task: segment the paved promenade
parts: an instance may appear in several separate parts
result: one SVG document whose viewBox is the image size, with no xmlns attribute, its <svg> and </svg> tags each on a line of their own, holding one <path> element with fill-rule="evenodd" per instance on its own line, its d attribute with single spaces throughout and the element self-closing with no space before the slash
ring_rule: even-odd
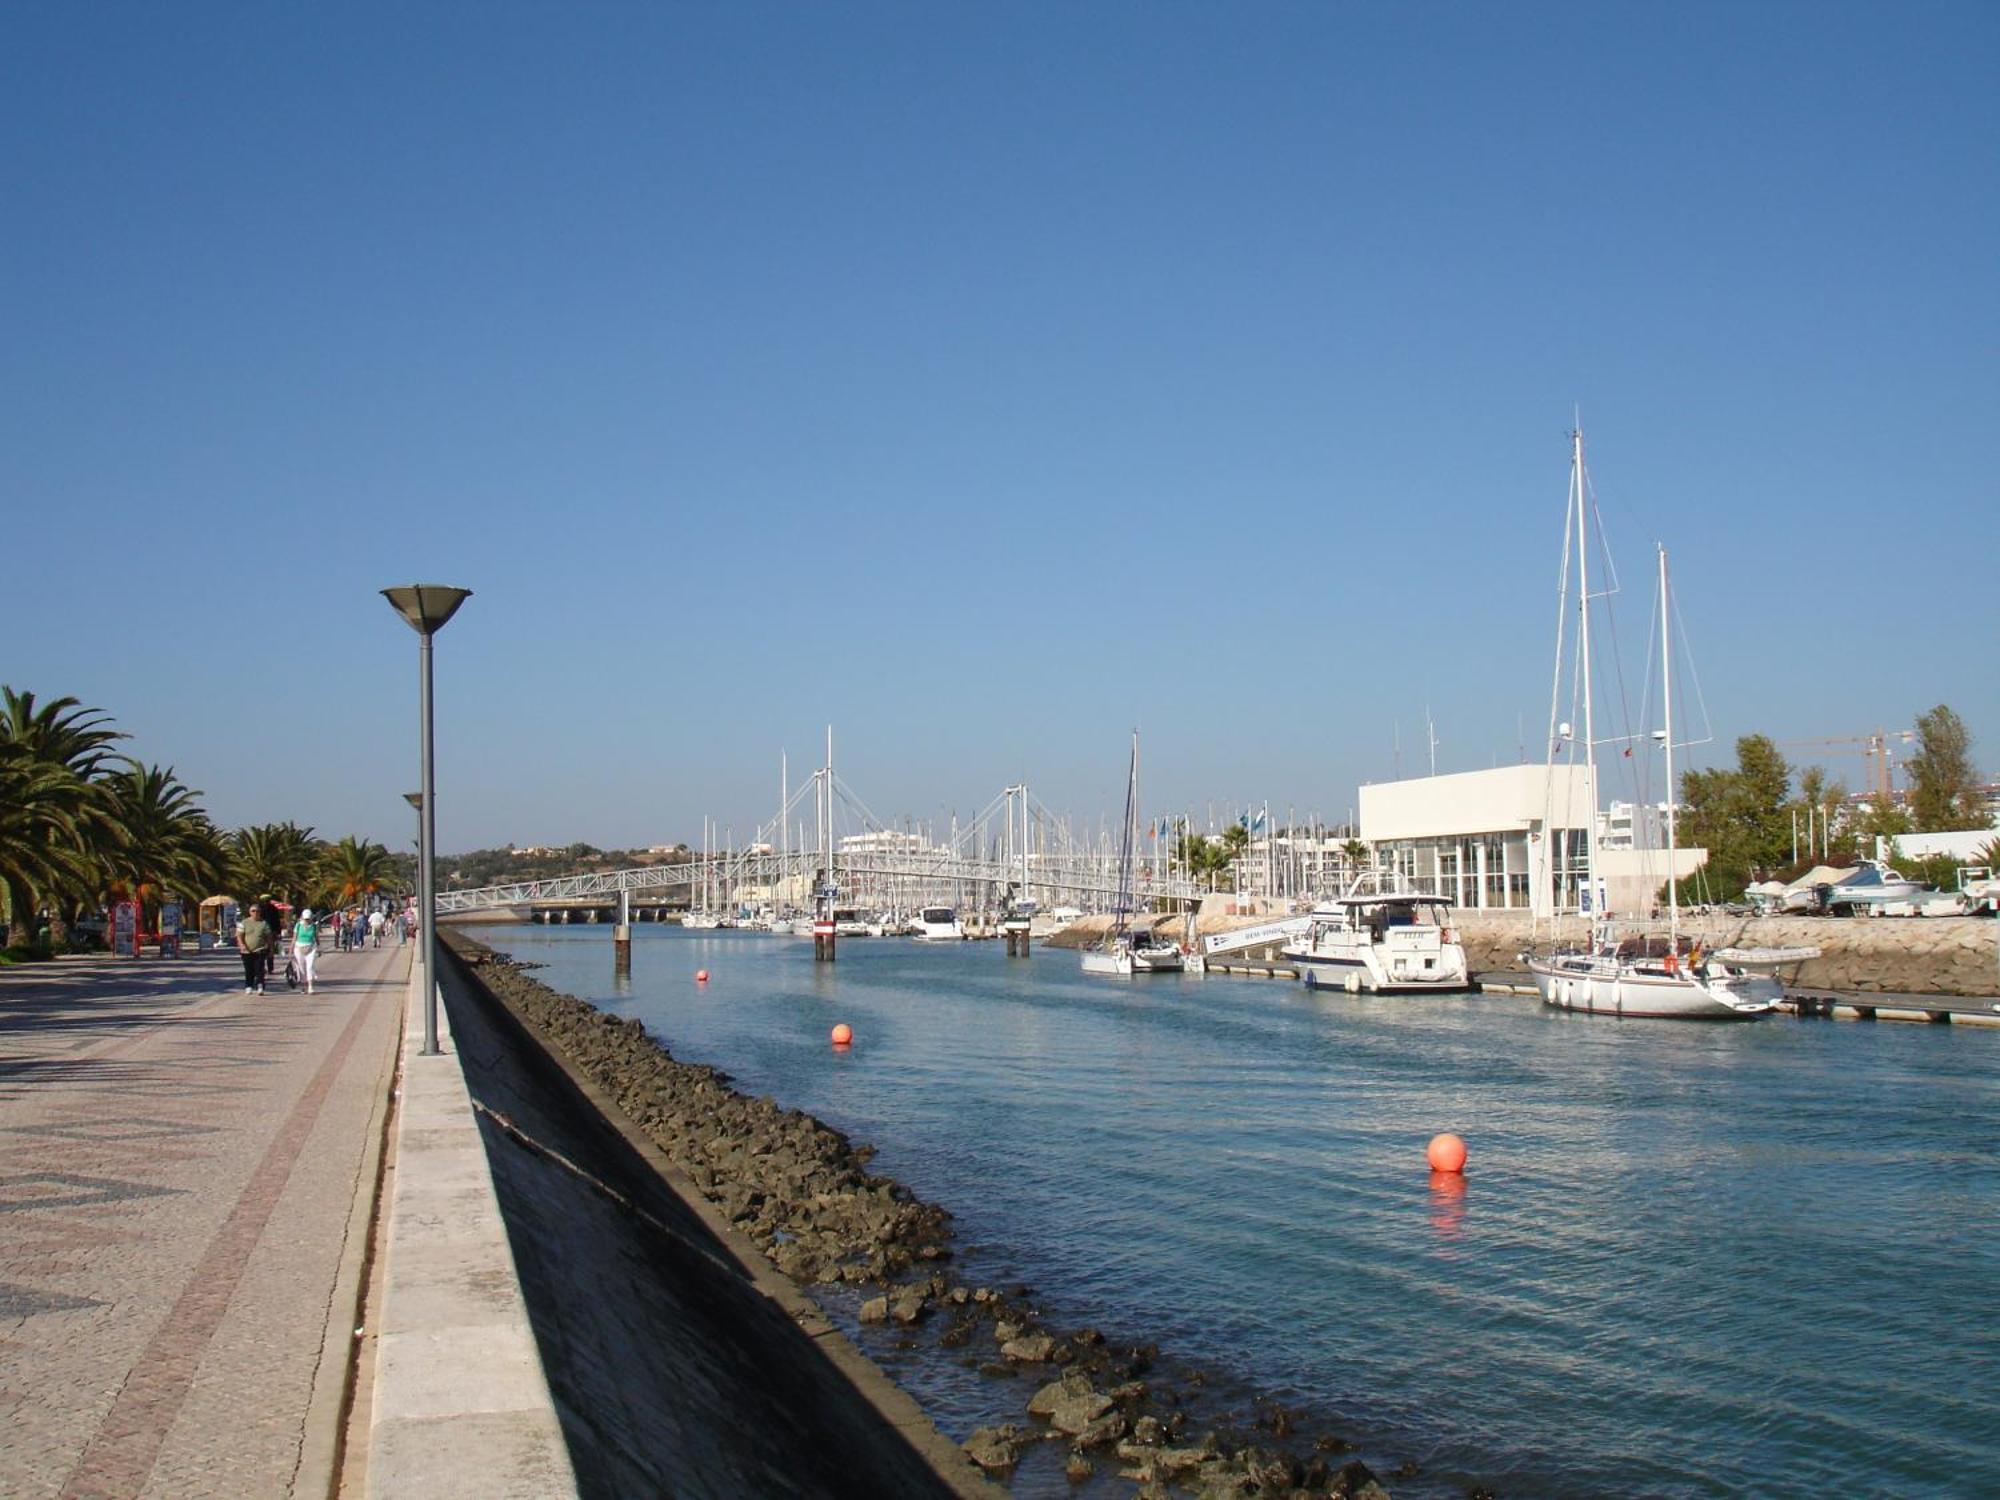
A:
<svg viewBox="0 0 2000 1500">
<path fill-rule="evenodd" d="M 10 1497 L 236 1496 L 325 1495 L 331 1478 L 379 1144 L 396 1056 L 410 948 L 322 955 L 318 992 L 309 998 L 276 982 L 265 996 L 245 995 L 234 953 L 197 954 L 178 960 L 83 960 L 0 970 L 0 1494 Z"/>
</svg>

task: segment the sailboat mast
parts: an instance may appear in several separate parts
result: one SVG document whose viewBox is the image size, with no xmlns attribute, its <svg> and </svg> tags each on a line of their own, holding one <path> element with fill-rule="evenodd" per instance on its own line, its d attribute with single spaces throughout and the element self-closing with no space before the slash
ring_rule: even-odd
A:
<svg viewBox="0 0 2000 1500">
<path fill-rule="evenodd" d="M 1133 732 L 1123 827 L 1121 833 L 1117 903 L 1114 918 L 1114 934 L 1122 935 L 1128 927 L 1132 903 L 1132 848 L 1138 778 L 1139 748 L 1138 732 Z"/>
<path fill-rule="evenodd" d="M 1603 915 L 1599 908 L 1596 851 L 1597 782 L 1595 773 L 1593 699 L 1592 695 L 1588 569 L 1588 499 L 1580 423 L 1573 433 L 1573 480 L 1575 491 L 1578 574 L 1580 678 L 1588 805 L 1585 832 L 1587 899 L 1594 922 Z"/>
<path fill-rule="evenodd" d="M 1671 673 L 1671 648 L 1672 615 L 1668 583 L 1668 563 L 1666 549 L 1661 544 L 1658 549 L 1659 587 L 1661 614 L 1662 666 L 1665 772 L 1667 792 L 1667 876 L 1671 950 L 1678 954 L 1678 912 L 1676 868 L 1676 810 Z"/>
</svg>

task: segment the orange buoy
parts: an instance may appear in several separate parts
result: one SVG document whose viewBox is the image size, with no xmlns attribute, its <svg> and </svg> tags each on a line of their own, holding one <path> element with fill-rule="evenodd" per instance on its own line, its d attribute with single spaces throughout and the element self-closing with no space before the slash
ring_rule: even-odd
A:
<svg viewBox="0 0 2000 1500">
<path fill-rule="evenodd" d="M 1465 1143 L 1458 1135 L 1451 1133 L 1442 1133 L 1432 1138 L 1427 1150 L 1427 1160 L 1433 1171 L 1452 1174 L 1461 1173 L 1467 1160 L 1467 1149 Z"/>
<path fill-rule="evenodd" d="M 709 973 L 705 968 L 697 971 L 695 978 L 698 983 L 706 983 L 709 978 Z"/>
<path fill-rule="evenodd" d="M 838 1023 L 832 1029 L 830 1035 L 831 1042 L 836 1046 L 846 1046 L 852 1042 L 852 1032 L 850 1026 L 845 1023 Z"/>
</svg>

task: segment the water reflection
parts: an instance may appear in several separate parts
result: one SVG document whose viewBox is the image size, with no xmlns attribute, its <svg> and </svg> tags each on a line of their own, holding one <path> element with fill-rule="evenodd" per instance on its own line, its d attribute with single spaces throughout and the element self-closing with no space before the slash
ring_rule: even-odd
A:
<svg viewBox="0 0 2000 1500">
<path fill-rule="evenodd" d="M 1865 1473 L 1880 1493 L 2000 1495 L 2000 1407 L 1981 1307 L 2000 1278 L 2000 1173 L 1967 1122 L 2000 1119 L 2000 1034 L 1972 1028 L 1614 1023 L 1503 996 L 1374 1001 L 1225 975 L 1116 984 L 1083 977 L 1063 951 L 1008 964 L 1001 944 L 842 943 L 838 964 L 814 964 L 809 942 L 637 929 L 632 982 L 613 989 L 602 930 L 516 927 L 491 932 L 497 944 L 550 966 L 536 976 L 644 1021 L 678 1056 L 724 1067 L 746 1092 L 810 1111 L 880 1152 L 876 1166 L 952 1212 L 979 1281 L 1024 1281 L 1062 1317 L 1190 1353 L 1228 1380 L 1294 1393 L 1386 1451 L 1425 1450 L 1427 1476 L 1396 1485 L 1398 1500 L 1453 1500 L 1476 1475 L 1540 1496 L 1804 1496 L 1843 1492 Z M 912 1355 L 897 1371 L 954 1436 L 1020 1416 L 1021 1393 L 947 1360 Z M 1474 1125 L 1483 1198 L 1471 1223 L 1469 1177 L 1417 1175 L 1423 1139 L 1450 1121 Z M 1791 1263 L 1899 1264 L 1915 1234 L 1931 1248 L 1924 1274 L 1851 1283 L 1769 1273 Z M 1867 1372 L 1869 1400 L 1832 1406 L 1812 1394 L 1824 1370 Z M 1059 1465 L 1014 1483 L 1023 1500 L 1070 1493 Z M 1714 1390 L 1761 1390 L 1753 1419 Z M 850 1053 L 828 1047 L 834 1022 L 854 1027 Z"/>
<path fill-rule="evenodd" d="M 1466 1210 L 1467 1183 L 1464 1174 L 1432 1170 L 1429 1175 L 1431 1219 L 1432 1229 L 1441 1239 L 1455 1239 L 1462 1231 Z"/>
</svg>

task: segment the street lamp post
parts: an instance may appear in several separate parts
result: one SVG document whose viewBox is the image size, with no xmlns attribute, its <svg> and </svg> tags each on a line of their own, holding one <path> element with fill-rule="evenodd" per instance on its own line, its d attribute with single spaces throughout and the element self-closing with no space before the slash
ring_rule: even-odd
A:
<svg viewBox="0 0 2000 1500">
<path fill-rule="evenodd" d="M 436 1003 L 435 958 L 435 793 L 433 740 L 432 641 L 472 591 L 443 585 L 412 585 L 381 590 L 382 594 L 420 637 L 420 701 L 422 788 L 420 795 L 419 892 L 421 932 L 419 954 L 424 1010 L 423 1055 L 439 1055 Z"/>
</svg>

